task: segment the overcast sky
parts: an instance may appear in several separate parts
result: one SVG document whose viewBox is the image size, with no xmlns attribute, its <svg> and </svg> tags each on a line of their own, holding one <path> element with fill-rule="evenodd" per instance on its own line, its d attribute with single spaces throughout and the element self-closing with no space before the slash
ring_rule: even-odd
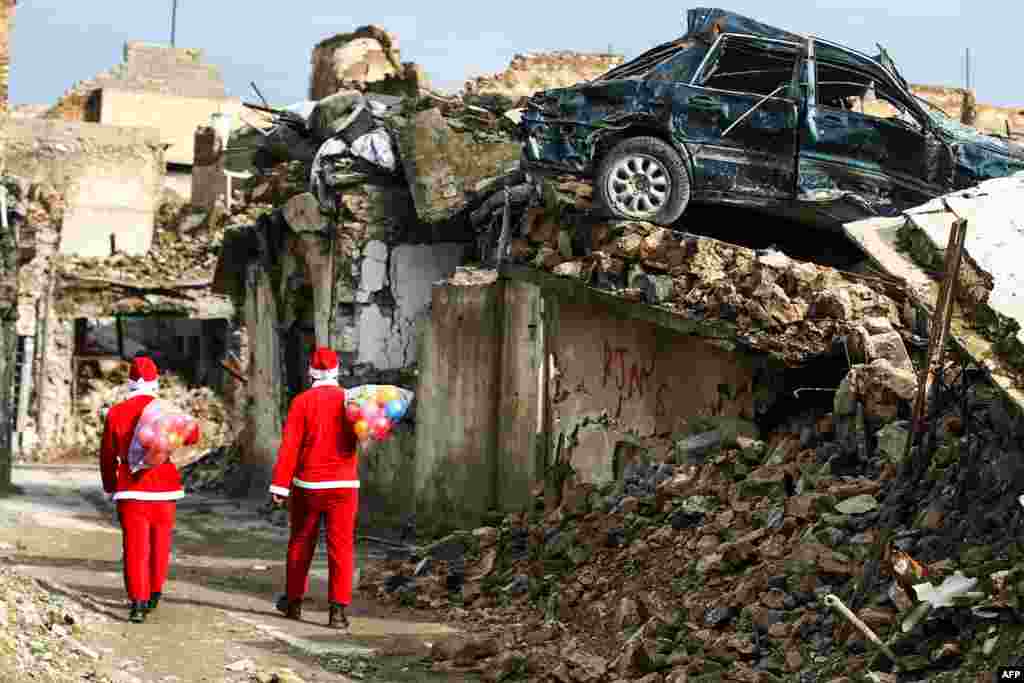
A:
<svg viewBox="0 0 1024 683">
<path fill-rule="evenodd" d="M 502 71 L 516 52 L 557 50 L 613 51 L 632 56 L 653 45 L 678 36 L 683 30 L 682 16 L 692 5 L 653 0 L 626 3 L 571 0 L 520 0 L 483 3 L 393 0 L 384 3 L 307 0 L 261 2 L 233 0 L 179 0 L 176 45 L 204 49 L 206 61 L 221 67 L 230 95 L 256 101 L 248 82 L 255 81 L 270 101 L 281 106 L 306 98 L 312 45 L 325 37 L 375 22 L 398 36 L 402 60 L 421 63 L 437 88 L 456 89 L 470 76 Z M 816 34 L 874 54 L 876 42 L 885 46 L 910 82 L 962 86 L 964 49 L 970 47 L 976 89 L 981 102 L 1003 105 L 1024 105 L 1024 83 L 1013 51 L 1020 49 L 1024 2 L 1015 0 L 733 0 L 721 6 L 795 32 Z M 124 41 L 170 42 L 171 0 L 20 0 L 15 14 L 10 97 L 14 104 L 51 104 L 75 82 L 120 63 Z M 624 8 L 629 12 L 604 9 L 601 5 Z"/>
</svg>

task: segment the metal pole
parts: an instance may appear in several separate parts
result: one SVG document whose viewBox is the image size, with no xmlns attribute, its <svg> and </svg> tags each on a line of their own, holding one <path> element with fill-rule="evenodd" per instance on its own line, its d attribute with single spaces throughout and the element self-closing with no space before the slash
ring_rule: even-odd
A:
<svg viewBox="0 0 1024 683">
<path fill-rule="evenodd" d="M 176 0 L 172 0 L 172 15 L 171 38 L 171 46 L 174 47 L 175 45 L 176 23 L 176 13 L 178 1 Z"/>
<path fill-rule="evenodd" d="M 971 74 L 970 53 L 969 46 L 966 50 L 966 87 L 968 91 L 971 89 Z"/>
</svg>

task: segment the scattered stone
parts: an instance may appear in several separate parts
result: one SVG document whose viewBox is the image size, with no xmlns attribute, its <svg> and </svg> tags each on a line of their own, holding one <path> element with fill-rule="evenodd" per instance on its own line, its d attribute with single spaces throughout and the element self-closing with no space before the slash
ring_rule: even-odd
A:
<svg viewBox="0 0 1024 683">
<path fill-rule="evenodd" d="M 857 514 L 863 514 L 875 510 L 880 506 L 874 496 L 864 494 L 852 497 L 845 500 L 836 505 L 836 510 L 841 513 L 850 515 Z"/>
</svg>

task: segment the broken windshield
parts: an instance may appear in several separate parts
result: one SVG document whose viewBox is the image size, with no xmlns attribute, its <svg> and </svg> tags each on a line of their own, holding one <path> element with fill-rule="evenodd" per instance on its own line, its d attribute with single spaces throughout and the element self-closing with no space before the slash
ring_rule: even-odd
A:
<svg viewBox="0 0 1024 683">
<path fill-rule="evenodd" d="M 660 45 L 623 64 L 616 67 L 595 79 L 599 81 L 638 77 L 646 75 L 655 67 L 663 63 L 678 52 L 695 52 L 699 54 L 697 58 L 698 65 L 707 48 L 700 42 L 681 39 Z"/>
</svg>

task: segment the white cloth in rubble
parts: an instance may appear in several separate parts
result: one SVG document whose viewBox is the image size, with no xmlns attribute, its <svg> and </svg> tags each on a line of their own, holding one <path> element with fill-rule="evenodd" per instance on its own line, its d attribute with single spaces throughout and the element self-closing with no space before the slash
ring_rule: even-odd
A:
<svg viewBox="0 0 1024 683">
<path fill-rule="evenodd" d="M 321 175 L 321 170 L 323 165 L 324 159 L 345 154 L 348 150 L 348 146 L 341 138 L 330 138 L 321 145 L 312 163 L 310 183 L 310 190 L 322 205 L 328 202 L 328 197 L 326 193 L 326 189 L 323 185 Z"/>
<path fill-rule="evenodd" d="M 351 153 L 377 166 L 391 171 L 395 171 L 396 163 L 391 137 L 385 128 L 376 128 L 353 141 L 351 148 Z"/>
</svg>

